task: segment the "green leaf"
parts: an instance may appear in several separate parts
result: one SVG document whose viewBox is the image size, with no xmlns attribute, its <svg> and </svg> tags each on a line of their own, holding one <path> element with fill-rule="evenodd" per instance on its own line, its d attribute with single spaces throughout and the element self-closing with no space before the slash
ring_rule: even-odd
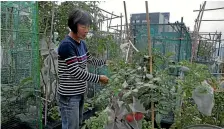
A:
<svg viewBox="0 0 224 129">
<path fill-rule="evenodd" d="M 17 98 L 17 96 L 15 96 L 11 98 L 10 97 L 9 102 L 15 102 Z"/>
<path fill-rule="evenodd" d="M 146 76 L 148 79 L 152 79 L 153 77 L 154 76 L 150 74 L 146 74 Z"/>
<path fill-rule="evenodd" d="M 135 89 L 131 91 L 135 92 L 133 93 L 138 93 L 138 89 Z"/>
<path fill-rule="evenodd" d="M 156 123 L 160 124 L 162 119 L 162 115 L 159 113 L 157 113 L 156 116 Z"/>
<path fill-rule="evenodd" d="M 123 88 L 127 88 L 128 86 L 127 82 L 125 80 L 124 83 L 122 85 Z"/>
<path fill-rule="evenodd" d="M 159 86 L 157 86 L 153 84 L 150 84 L 146 83 L 145 82 L 144 87 L 148 87 L 152 89 L 154 89 L 158 87 Z"/>
<path fill-rule="evenodd" d="M 159 111 L 160 113 L 165 115 L 169 114 L 169 112 L 165 110 L 159 109 Z"/>
<path fill-rule="evenodd" d="M 82 126 L 82 128 L 80 129 L 86 129 L 86 125 Z"/>
<path fill-rule="evenodd" d="M 138 85 L 136 86 L 140 86 L 144 84 L 145 83 L 140 81 L 136 83 Z"/>
<path fill-rule="evenodd" d="M 141 82 L 141 79 L 139 78 L 135 78 L 135 80 L 137 83 Z"/>
<path fill-rule="evenodd" d="M 158 78 L 153 78 L 153 81 L 156 82 L 161 82 L 162 81 L 161 78 L 157 77 Z"/>
<path fill-rule="evenodd" d="M 23 79 L 20 83 L 19 85 L 21 86 L 26 85 L 32 82 L 34 80 L 30 77 Z"/>
<path fill-rule="evenodd" d="M 118 74 L 115 74 L 111 76 L 110 79 L 115 79 Z"/>
<path fill-rule="evenodd" d="M 141 100 L 139 100 L 134 97 L 133 98 L 133 103 L 131 104 L 129 104 L 130 109 L 131 107 L 132 112 L 137 112 L 146 113 L 146 111 L 143 105 L 140 101 Z"/>
</svg>

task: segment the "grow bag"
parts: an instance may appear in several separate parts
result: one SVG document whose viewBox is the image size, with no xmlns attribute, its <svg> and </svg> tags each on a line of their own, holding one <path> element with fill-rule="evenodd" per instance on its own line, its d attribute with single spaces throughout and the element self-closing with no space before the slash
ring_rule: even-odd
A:
<svg viewBox="0 0 224 129">
<path fill-rule="evenodd" d="M 173 112 L 169 112 L 167 115 L 163 116 L 162 120 L 161 121 L 161 128 L 164 128 L 169 129 L 170 127 L 174 122 L 174 113 Z"/>
<path fill-rule="evenodd" d="M 160 123 L 160 127 L 162 128 L 169 129 L 172 125 L 174 122 L 174 116 L 173 112 L 169 112 L 169 114 L 163 116 Z M 154 124 L 156 129 L 157 127 L 158 129 L 158 126 L 156 122 L 156 120 Z"/>
<path fill-rule="evenodd" d="M 84 121 L 88 119 L 93 116 L 94 116 L 95 112 L 96 112 L 96 108 L 93 108 L 91 111 L 90 109 L 84 112 L 83 115 L 83 119 Z"/>
<path fill-rule="evenodd" d="M 166 116 L 163 116 L 160 123 L 160 127 L 162 128 L 169 129 L 172 125 L 174 122 L 174 116 L 173 112 L 168 112 L 170 113 Z M 158 128 L 159 127 L 157 123 L 156 122 L 155 120 L 154 122 L 155 128 Z M 147 121 L 151 121 L 151 117 L 146 117 L 145 120 Z"/>
</svg>

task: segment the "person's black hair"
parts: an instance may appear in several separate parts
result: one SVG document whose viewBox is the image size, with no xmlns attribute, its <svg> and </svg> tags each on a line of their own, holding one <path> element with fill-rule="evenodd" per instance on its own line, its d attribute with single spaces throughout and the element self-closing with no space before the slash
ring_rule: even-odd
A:
<svg viewBox="0 0 224 129">
<path fill-rule="evenodd" d="M 68 26 L 71 30 L 72 32 L 77 33 L 77 24 L 86 25 L 91 25 L 92 21 L 91 22 L 91 17 L 89 13 L 85 11 L 78 9 L 74 9 L 76 10 L 72 10 L 69 15 L 68 20 Z"/>
</svg>

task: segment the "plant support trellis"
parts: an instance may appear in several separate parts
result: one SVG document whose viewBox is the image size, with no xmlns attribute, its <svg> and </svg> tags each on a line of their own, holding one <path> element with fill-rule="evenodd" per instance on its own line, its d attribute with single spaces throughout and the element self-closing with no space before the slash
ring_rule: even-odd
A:
<svg viewBox="0 0 224 129">
<path fill-rule="evenodd" d="M 9 1 L 5 2 L 1 2 L 1 67 L 1 88 L 2 92 L 1 96 L 2 108 L 2 128 L 15 128 L 17 127 L 10 127 L 14 124 L 18 124 L 18 121 L 25 122 L 29 123 L 33 128 L 42 128 L 42 115 L 41 108 L 40 93 L 40 89 L 39 58 L 38 31 L 37 21 L 38 7 L 36 2 L 18 2 Z M 8 125 L 4 123 L 9 123 Z"/>
</svg>

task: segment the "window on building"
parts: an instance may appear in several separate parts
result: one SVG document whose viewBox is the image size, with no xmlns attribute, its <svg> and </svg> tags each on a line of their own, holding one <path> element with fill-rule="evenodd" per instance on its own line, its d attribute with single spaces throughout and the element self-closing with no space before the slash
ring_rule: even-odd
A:
<svg viewBox="0 0 224 129">
<path fill-rule="evenodd" d="M 142 20 L 142 23 L 146 23 L 148 21 L 146 20 Z"/>
</svg>

